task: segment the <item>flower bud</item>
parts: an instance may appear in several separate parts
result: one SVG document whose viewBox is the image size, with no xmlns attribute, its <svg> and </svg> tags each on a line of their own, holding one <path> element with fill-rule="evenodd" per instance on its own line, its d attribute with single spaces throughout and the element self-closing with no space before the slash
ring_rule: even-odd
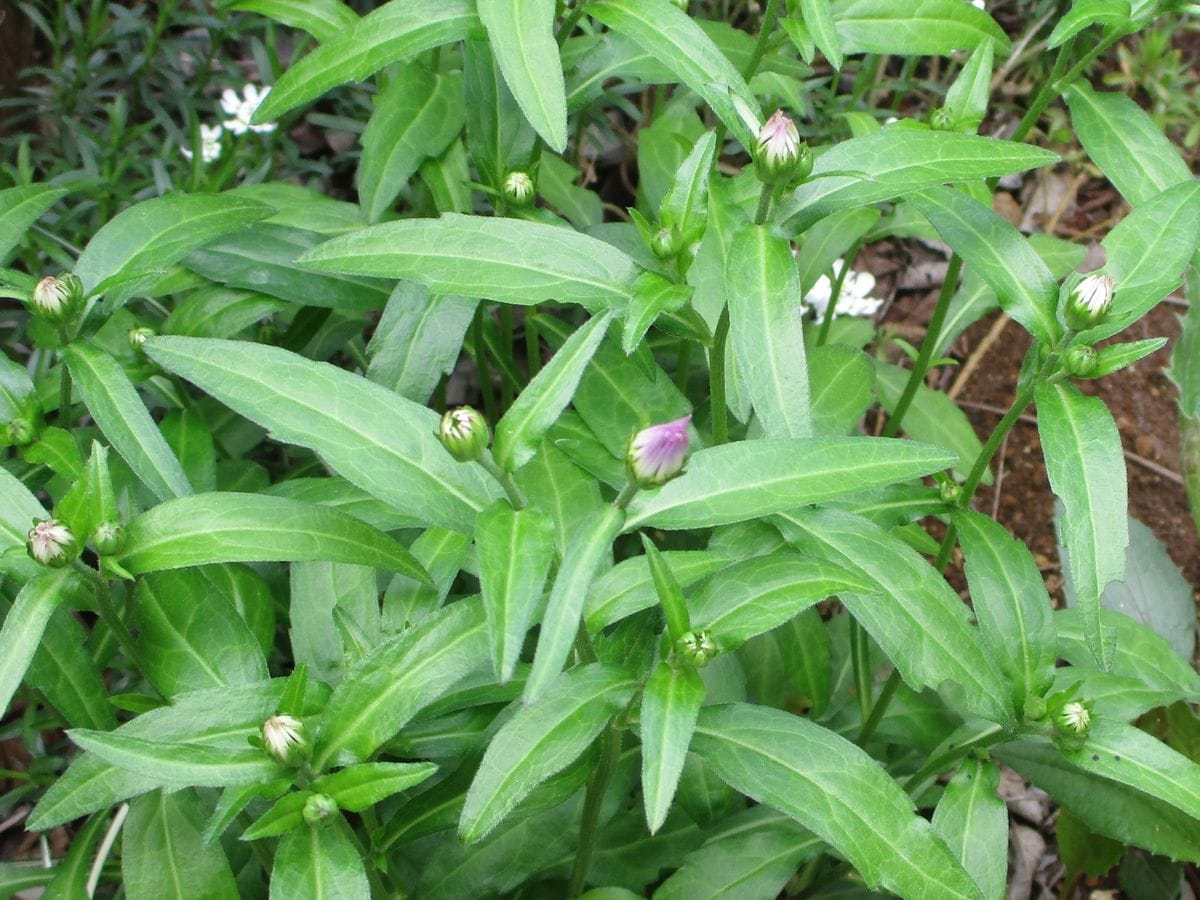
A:
<svg viewBox="0 0 1200 900">
<path fill-rule="evenodd" d="M 339 811 L 339 807 L 333 798 L 325 794 L 317 793 L 307 798 L 302 811 L 302 816 L 305 822 L 310 825 L 322 824 L 336 815 Z"/>
<path fill-rule="evenodd" d="M 690 414 L 677 420 L 648 427 L 638 432 L 632 440 L 627 455 L 627 465 L 631 478 L 641 487 L 646 488 L 663 484 L 680 474 L 688 448 L 688 424 L 692 418 Z"/>
<path fill-rule="evenodd" d="M 1064 705 L 1054 716 L 1054 724 L 1057 730 L 1068 737 L 1081 737 L 1086 736 L 1091 720 L 1091 704 L 1083 701 L 1073 701 Z"/>
<path fill-rule="evenodd" d="M 676 642 L 674 646 L 674 652 L 679 657 L 697 668 L 701 668 L 707 665 L 717 654 L 718 650 L 710 632 L 703 630 L 696 632 L 688 632 L 682 635 Z"/>
<path fill-rule="evenodd" d="M 123 548 L 125 539 L 125 533 L 122 523 L 115 521 L 106 521 L 97 526 L 92 535 L 92 543 L 98 553 L 103 556 L 117 555 Z"/>
<path fill-rule="evenodd" d="M 675 257 L 680 251 L 682 242 L 678 233 L 675 229 L 663 226 L 659 228 L 652 239 L 650 246 L 652 251 L 657 258 L 664 261 Z"/>
<path fill-rule="evenodd" d="M 262 727 L 262 736 L 263 746 L 267 753 L 285 765 L 296 765 L 304 759 L 307 751 L 303 723 L 291 716 L 284 713 L 267 718 Z"/>
<path fill-rule="evenodd" d="M 948 478 L 940 483 L 939 488 L 940 499 L 949 504 L 956 504 L 961 496 L 961 487 L 951 479 Z"/>
<path fill-rule="evenodd" d="M 1072 290 L 1064 311 L 1064 318 L 1068 326 L 1075 331 L 1082 331 L 1100 324 L 1106 317 L 1111 309 L 1115 282 L 1110 276 L 1093 274 L 1082 279 Z"/>
<path fill-rule="evenodd" d="M 442 418 L 438 434 L 439 440 L 455 459 L 461 462 L 468 462 L 479 459 L 489 444 L 490 436 L 487 422 L 479 412 L 467 405 L 446 412 Z"/>
<path fill-rule="evenodd" d="M 25 446 L 31 443 L 36 436 L 36 431 L 31 421 L 23 417 L 15 417 L 5 425 L 5 435 L 7 444 L 13 446 Z"/>
<path fill-rule="evenodd" d="M 933 110 L 930 115 L 929 120 L 930 127 L 935 130 L 953 130 L 954 124 L 949 113 L 944 107 L 940 107 Z"/>
<path fill-rule="evenodd" d="M 66 526 L 54 519 L 46 519 L 35 524 L 28 533 L 28 553 L 35 560 L 43 565 L 57 568 L 65 565 L 73 559 L 75 548 L 75 539 L 72 533 Z"/>
<path fill-rule="evenodd" d="M 50 276 L 42 278 L 35 286 L 30 297 L 30 306 L 39 315 L 51 324 L 58 324 L 69 320 L 77 312 L 83 301 L 83 289 L 81 280 L 71 272 L 56 277 Z"/>
<path fill-rule="evenodd" d="M 1091 345 L 1082 344 L 1073 346 L 1068 352 L 1063 367 L 1070 376 L 1080 378 L 1089 376 L 1097 367 L 1098 359 L 1095 349 Z"/>
<path fill-rule="evenodd" d="M 139 353 L 143 352 L 143 345 L 148 338 L 155 336 L 156 332 L 151 328 L 143 326 L 131 329 L 128 333 L 127 339 L 130 347 L 135 353 Z"/>
<path fill-rule="evenodd" d="M 1029 696 L 1025 700 L 1023 706 L 1023 715 L 1026 720 L 1035 721 L 1040 720 L 1046 716 L 1048 709 L 1047 703 L 1043 697 Z"/>
<path fill-rule="evenodd" d="M 764 184 L 780 184 L 791 180 L 797 173 L 797 167 L 801 160 L 801 141 L 795 125 L 781 110 L 776 110 L 759 131 L 753 155 L 758 177 Z M 811 172 L 811 154 L 809 164 Z"/>
<path fill-rule="evenodd" d="M 506 200 L 516 206 L 523 207 L 532 203 L 535 198 L 535 186 L 530 174 L 520 170 L 515 170 L 508 173 L 503 182 L 503 193 Z"/>
</svg>

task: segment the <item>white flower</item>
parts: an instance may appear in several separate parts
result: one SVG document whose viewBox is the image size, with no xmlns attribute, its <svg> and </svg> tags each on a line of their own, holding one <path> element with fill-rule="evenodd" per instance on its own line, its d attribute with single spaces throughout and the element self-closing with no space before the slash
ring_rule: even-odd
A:
<svg viewBox="0 0 1200 900">
<path fill-rule="evenodd" d="M 200 128 L 201 146 L 201 159 L 206 164 L 215 161 L 221 156 L 222 151 L 221 138 L 224 131 L 220 125 L 209 126 L 201 124 Z M 193 157 L 193 151 L 187 147 L 180 147 L 181 153 L 187 160 L 191 161 Z"/>
<path fill-rule="evenodd" d="M 53 518 L 37 522 L 28 533 L 28 551 L 30 556 L 42 565 L 59 566 L 66 562 L 66 551 L 72 547 L 74 540 L 72 532 L 64 525 Z"/>
<path fill-rule="evenodd" d="M 1079 735 L 1085 734 L 1090 724 L 1091 716 L 1088 706 L 1084 703 L 1076 701 L 1065 705 L 1059 713 L 1059 721 L 1062 728 Z"/>
<path fill-rule="evenodd" d="M 290 715 L 281 714 L 267 718 L 262 727 L 262 738 L 264 747 L 269 754 L 281 762 L 288 763 L 292 756 L 294 748 L 303 746 L 303 728 L 302 723 Z"/>
<path fill-rule="evenodd" d="M 861 273 L 851 270 L 846 274 L 833 316 L 873 316 L 882 304 L 884 300 L 870 296 L 875 286 L 875 277 L 866 271 Z M 814 312 L 818 318 L 822 318 L 832 297 L 833 283 L 828 276 L 822 275 L 804 297 L 804 301 Z M 840 273 L 845 262 L 839 258 L 833 265 L 835 277 Z"/>
<path fill-rule="evenodd" d="M 251 121 L 258 108 L 270 93 L 269 86 L 260 90 L 255 84 L 245 84 L 241 98 L 233 89 L 224 89 L 220 99 L 220 104 L 226 115 L 231 117 L 224 122 L 224 127 L 235 135 L 241 135 L 250 130 L 260 133 L 268 133 L 276 128 L 275 122 L 252 126 Z"/>
</svg>

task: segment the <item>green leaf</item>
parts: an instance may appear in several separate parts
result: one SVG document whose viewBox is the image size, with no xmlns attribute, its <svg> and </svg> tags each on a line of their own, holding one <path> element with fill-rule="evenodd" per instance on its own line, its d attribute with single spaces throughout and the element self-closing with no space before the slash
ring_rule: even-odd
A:
<svg viewBox="0 0 1200 900">
<path fill-rule="evenodd" d="M 496 61 L 510 90 L 529 122 L 552 150 L 562 153 L 567 145 L 567 116 L 563 70 L 554 33 L 555 0 L 477 0 L 479 17 L 487 31 Z"/>
<path fill-rule="evenodd" d="M 437 767 L 430 763 L 375 762 L 355 765 L 344 768 L 335 773 L 319 777 L 313 783 L 312 790 L 331 796 L 342 810 L 360 812 L 397 793 L 424 781 L 437 771 Z"/>
<path fill-rule="evenodd" d="M 1036 563 L 1025 544 L 1011 537 L 1004 528 L 989 517 L 969 510 L 961 510 L 955 514 L 954 521 L 965 558 L 965 571 L 971 593 L 972 604 L 984 643 L 1000 670 L 1011 684 L 1014 704 L 1020 709 L 1027 697 L 1042 697 L 1053 682 L 1057 649 L 1051 603 Z"/>
<path fill-rule="evenodd" d="M 484 608 L 477 599 L 456 602 L 381 645 L 355 665 L 333 694 L 324 710 L 315 743 L 313 766 L 319 771 L 333 764 L 364 760 L 422 709 L 464 677 L 487 664 L 489 649 Z"/>
<path fill-rule="evenodd" d="M 1068 12 L 1059 19 L 1047 42 L 1047 48 L 1056 48 L 1086 28 L 1097 24 L 1102 25 L 1106 33 L 1112 31 L 1129 32 L 1137 29 L 1131 20 L 1130 4 L 1127 0 L 1086 0 L 1086 2 L 1076 2 Z"/>
<path fill-rule="evenodd" d="M 978 632 L 971 624 L 969 611 L 942 577 L 925 559 L 890 533 L 860 517 L 834 510 L 816 509 L 779 516 L 776 523 L 787 540 L 802 549 L 873 581 L 874 594 L 844 592 L 839 595 L 844 605 L 885 652 L 914 691 L 928 686 L 940 692 L 954 709 L 1006 725 L 1013 724 L 1011 690 L 983 648 Z"/>
<path fill-rule="evenodd" d="M 625 520 L 624 511 L 611 504 L 593 521 L 576 533 L 576 543 L 566 550 L 547 603 L 531 671 L 525 685 L 524 696 L 527 705 L 536 702 L 555 681 L 568 657 L 577 634 L 588 589 L 606 559 L 611 560 L 611 547 Z"/>
<path fill-rule="evenodd" d="M 554 423 L 574 394 L 585 369 L 605 335 L 613 313 L 594 317 L 572 334 L 554 356 L 527 385 L 496 426 L 493 452 L 496 462 L 507 471 L 515 471 L 531 459 L 544 434 Z"/>
<path fill-rule="evenodd" d="M 590 632 L 597 632 L 621 619 L 651 607 L 659 602 L 647 557 L 639 556 L 625 560 L 598 578 L 590 587 L 586 607 L 586 624 Z M 708 551 L 666 551 L 660 554 L 681 587 L 686 588 L 727 566 L 729 561 L 724 554 Z"/>
<path fill-rule="evenodd" d="M 972 54 L 947 92 L 943 108 L 952 123 L 961 129 L 969 125 L 972 132 L 976 131 L 986 114 L 991 85 L 994 51 L 994 42 L 987 41 L 981 43 Z"/>
<path fill-rule="evenodd" d="M 27 670 L 52 614 L 70 593 L 81 588 L 79 577 L 69 569 L 61 569 L 33 578 L 19 592 L 0 629 L 0 709 L 7 709 Z"/>
<path fill-rule="evenodd" d="M 796 302 L 800 295 L 799 278 L 788 240 L 773 235 L 766 226 L 748 226 L 735 234 L 725 263 L 725 283 L 730 320 L 730 331 L 739 366 L 751 398 L 752 404 L 768 438 L 804 438 L 812 435 L 809 389 L 802 324 Z"/>
<path fill-rule="evenodd" d="M 1009 827 L 1007 806 L 998 794 L 1000 771 L 996 763 L 969 757 L 947 786 L 934 811 L 932 826 L 975 881 L 984 899 L 1004 896 L 1007 876 L 1007 854 Z"/>
<path fill-rule="evenodd" d="M 843 62 L 843 53 L 840 39 L 829 0 L 800 0 L 799 6 L 803 21 L 812 37 L 813 41 L 825 56 L 835 70 L 840 70 Z"/>
<path fill-rule="evenodd" d="M 962 192 L 942 187 L 913 192 L 908 199 L 935 227 L 943 239 L 992 287 L 1005 311 L 1034 335 L 1048 345 L 1053 343 L 1060 331 L 1055 312 L 1058 300 L 1058 287 L 1047 266 L 1017 229 L 986 206 Z"/>
<path fill-rule="evenodd" d="M 1078 138 L 1090 157 L 1127 200 L 1137 206 L 1172 186 L 1193 181 L 1192 173 L 1176 148 L 1146 111 L 1122 93 L 1096 92 L 1083 80 L 1076 80 L 1066 92 L 1065 97 Z"/>
<path fill-rule="evenodd" d="M 223 786 L 263 782 L 283 776 L 286 770 L 263 750 L 222 748 L 196 743 L 170 743 L 131 736 L 121 732 L 99 732 L 74 728 L 68 733 L 74 743 L 112 765 L 136 773 L 147 773 L 157 785 L 188 786 Z"/>
<path fill-rule="evenodd" d="M 691 455 L 684 474 L 657 490 L 639 494 L 630 505 L 626 531 L 647 525 L 668 530 L 696 528 L 732 523 L 784 511 L 878 484 L 886 484 L 915 478 L 954 464 L 954 457 L 938 449 L 908 441 L 855 437 L 833 438 L 757 440 L 709 448 Z"/>
<path fill-rule="evenodd" d="M 110 731 L 116 724 L 113 707 L 108 701 L 108 688 L 90 654 L 81 650 L 87 645 L 87 634 L 70 610 L 61 607 L 52 614 L 27 670 L 26 681 L 37 688 L 70 726 Z"/>
<path fill-rule="evenodd" d="M 237 0 L 223 5 L 233 10 L 254 12 L 273 19 L 291 27 L 305 30 L 320 42 L 324 43 L 335 39 L 354 27 L 359 19 L 350 8 L 338 0 Z"/>
<path fill-rule="evenodd" d="M 675 174 L 675 178 L 660 207 L 660 220 L 664 225 L 676 227 L 686 248 L 700 240 L 705 230 L 707 215 L 708 184 L 712 173 L 712 165 L 716 150 L 716 132 L 709 130 L 699 139 Z"/>
<path fill-rule="evenodd" d="M 524 168 L 530 161 L 537 138 L 518 106 L 499 71 L 490 44 L 483 40 L 470 39 L 464 42 L 463 57 L 465 102 L 472 113 L 467 130 L 467 145 L 477 173 L 484 183 L 500 191 L 506 174 L 514 168 Z"/>
<path fill-rule="evenodd" d="M 198 412 L 190 407 L 179 410 L 172 410 L 161 421 L 160 430 L 175 456 L 180 462 L 188 481 L 200 492 L 216 491 L 216 451 L 211 430 Z M 112 513 L 116 512 L 114 503 Z"/>
<path fill-rule="evenodd" d="M 667 635 L 673 643 L 691 631 L 690 618 L 687 604 L 680 585 L 663 555 L 647 535 L 643 532 L 640 536 L 646 560 L 654 586 L 655 591 L 667 625 Z"/>
<path fill-rule="evenodd" d="M 20 242 L 29 228 L 52 206 L 70 191 L 43 183 L 18 186 L 0 191 L 0 261 L 4 260 Z"/>
<path fill-rule="evenodd" d="M 535 787 L 564 768 L 583 752 L 633 696 L 639 683 L 620 669 L 598 663 L 573 669 L 557 677 L 538 702 L 523 706 L 500 729 L 490 743 L 468 792 L 459 824 L 459 836 L 468 843 L 476 842 L 493 830 Z"/>
<path fill-rule="evenodd" d="M 475 531 L 481 591 L 486 615 L 494 670 L 501 683 L 511 680 L 527 632 L 542 598 L 543 586 L 555 553 L 553 522 L 534 508 L 516 511 L 502 499 L 486 509 L 479 517 Z"/>
<path fill-rule="evenodd" d="M 362 489 L 423 522 L 469 532 L 477 512 L 499 495 L 499 488 L 477 467 L 458 464 L 433 437 L 439 423 L 437 414 L 350 373 L 280 349 L 237 342 L 159 336 L 146 342 L 147 354 L 165 368 L 188 379 L 233 410 L 270 429 L 276 439 L 315 449 L 332 468 Z"/>
<path fill-rule="evenodd" d="M 1124 454 L 1116 426 L 1103 400 L 1082 395 L 1073 385 L 1061 384 L 1037 386 L 1038 427 L 1051 488 L 1064 505 L 1057 525 L 1088 646 L 1101 669 L 1107 671 L 1113 663 L 1113 637 L 1101 626 L 1099 597 L 1108 583 L 1124 579 L 1124 562 L 1129 539 L 1126 514 L 1128 502 Z"/>
<path fill-rule="evenodd" d="M 156 792 L 132 802 L 122 833 L 121 874 L 126 895 L 133 900 L 190 900 L 197 897 L 237 899 L 240 894 L 229 863 L 220 844 L 206 844 L 201 834 L 207 813 L 205 805 L 193 791 Z"/>
<path fill-rule="evenodd" d="M 811 406 L 814 435 L 821 437 L 844 437 L 854 431 L 862 415 L 873 402 L 872 387 L 876 373 L 870 359 L 859 349 L 836 344 L 827 344 L 808 351 L 808 361 L 811 395 Z"/>
<path fill-rule="evenodd" d="M 375 226 L 325 242 L 297 260 L 305 268 L 354 274 L 381 276 L 419 281 L 436 293 L 486 297 L 502 302 L 527 305 L 553 300 L 595 307 L 624 306 L 638 271 L 632 259 L 612 245 L 563 227 L 511 219 L 448 214 L 439 219 L 411 219 Z"/>
<path fill-rule="evenodd" d="M 692 747 L 731 786 L 757 801 L 783 811 L 830 844 L 856 868 L 871 889 L 880 887 L 904 896 L 979 898 L 974 882 L 925 820 L 914 814 L 912 801 L 869 755 L 836 734 L 790 713 L 740 703 L 702 709 Z"/>
<path fill-rule="evenodd" d="M 133 574 L 219 562 L 274 560 L 324 560 L 373 566 L 405 574 L 425 582 L 429 575 L 403 546 L 355 517 L 335 509 L 270 495 L 223 492 L 193 496 L 163 503 L 132 519 L 127 527 L 126 544 L 118 562 Z"/>
<path fill-rule="evenodd" d="M 141 202 L 120 212 L 93 235 L 77 262 L 73 272 L 80 277 L 87 292 L 92 294 L 106 282 L 114 284 L 146 274 L 158 272 L 178 262 L 190 252 L 225 234 L 273 215 L 274 209 L 261 203 L 218 194 L 170 194 Z M 111 303 L 106 306 L 111 313 Z"/>
<path fill-rule="evenodd" d="M 983 41 L 995 42 L 1000 50 L 1007 51 L 1010 43 L 1003 30 L 987 13 L 962 0 L 920 0 L 914 3 L 909 0 L 832 0 L 831 9 L 843 51 L 848 55 L 860 53 L 886 53 L 916 56 L 929 55 L 950 55 L 961 49 L 972 50 Z"/>
<path fill-rule="evenodd" d="M 369 643 L 377 643 L 382 628 L 375 569 L 364 566 L 321 561 L 317 562 L 294 562 L 290 567 L 289 635 L 294 662 L 305 665 L 315 679 L 334 685 L 341 681 L 346 667 L 355 662 L 349 643 L 339 631 L 339 616 L 349 620 L 350 627 L 362 633 Z M 399 574 L 419 590 L 432 591 L 429 582 L 420 582 Z"/>
<path fill-rule="evenodd" d="M 87 896 L 87 883 L 97 845 L 110 822 L 107 810 L 90 817 L 86 823 L 73 834 L 70 846 L 65 856 L 53 870 L 55 878 L 41 895 L 42 900 L 71 900 Z M 9 889 L 0 877 L 0 893 L 7 897 Z"/>
<path fill-rule="evenodd" d="M 270 882 L 270 900 L 291 900 L 302 897 L 324 900 L 357 900 L 371 895 L 363 859 L 356 847 L 343 818 L 339 815 L 332 822 L 288 832 L 281 840 L 275 853 Z"/>
<path fill-rule="evenodd" d="M 694 20 L 667 0 L 599 0 L 588 4 L 588 14 L 612 30 L 632 39 L 649 54 L 672 70 L 677 77 L 703 99 L 744 147 L 753 147 L 755 136 L 751 126 L 743 120 L 735 105 L 738 101 L 754 113 L 758 110 L 757 101 L 739 72 Z"/>
<path fill-rule="evenodd" d="M 232 338 L 286 308 L 286 302 L 260 294 L 243 292 L 214 285 L 191 293 L 184 299 L 177 302 L 160 329 L 162 333 L 201 337 Z"/>
<path fill-rule="evenodd" d="M 341 37 L 327 42 L 291 66 L 274 86 L 254 116 L 255 123 L 270 122 L 293 108 L 316 98 L 332 88 L 344 83 L 363 80 L 389 64 L 443 45 L 460 41 L 480 25 L 472 4 L 465 0 L 445 0 L 434 7 L 424 6 L 418 8 L 403 2 L 386 3 L 358 21 L 351 30 L 341 32 Z"/>
<path fill-rule="evenodd" d="M 678 311 L 685 306 L 693 292 L 691 287 L 672 282 L 656 273 L 647 271 L 637 278 L 632 288 L 632 297 L 626 314 L 622 337 L 622 349 L 627 355 L 632 354 L 645 335 L 649 328 L 662 313 Z"/>
<path fill-rule="evenodd" d="M 662 827 L 670 810 L 698 715 L 705 696 L 705 687 L 696 669 L 690 666 L 675 668 L 665 662 L 660 662 L 646 684 L 642 696 L 640 717 L 642 769 L 642 788 L 646 821 L 652 835 Z"/>
<path fill-rule="evenodd" d="M 180 498 L 193 493 L 182 467 L 154 422 L 121 365 L 111 356 L 91 344 L 78 342 L 65 349 L 64 355 L 73 378 L 87 407 L 106 437 L 142 482 L 160 499 Z"/>
</svg>

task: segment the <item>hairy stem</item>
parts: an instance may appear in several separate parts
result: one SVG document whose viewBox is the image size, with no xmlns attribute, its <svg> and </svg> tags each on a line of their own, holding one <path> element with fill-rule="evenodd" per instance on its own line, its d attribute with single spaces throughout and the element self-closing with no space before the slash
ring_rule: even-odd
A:
<svg viewBox="0 0 1200 900">
<path fill-rule="evenodd" d="M 597 840 L 599 819 L 602 803 L 620 755 L 621 732 L 611 723 L 600 737 L 600 757 L 586 791 L 580 829 L 580 838 L 575 857 L 568 893 L 568 897 L 577 897 L 582 893 L 594 854 Z"/>
</svg>

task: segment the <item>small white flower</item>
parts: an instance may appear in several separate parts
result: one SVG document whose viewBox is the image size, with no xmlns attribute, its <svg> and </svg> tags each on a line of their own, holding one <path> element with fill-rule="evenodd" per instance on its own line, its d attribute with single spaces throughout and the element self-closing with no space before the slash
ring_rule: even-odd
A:
<svg viewBox="0 0 1200 900">
<path fill-rule="evenodd" d="M 215 161 L 221 156 L 222 151 L 221 138 L 224 131 L 220 125 L 209 126 L 201 124 L 200 128 L 201 146 L 201 160 L 206 164 Z M 187 160 L 191 161 L 194 155 L 192 150 L 187 147 L 180 147 L 181 153 Z"/>
<path fill-rule="evenodd" d="M 262 726 L 263 745 L 267 752 L 281 762 L 287 763 L 291 757 L 294 749 L 303 743 L 303 727 L 300 721 L 289 715 L 282 714 L 269 717 Z"/>
<path fill-rule="evenodd" d="M 43 565 L 54 566 L 62 565 L 66 561 L 65 552 L 74 542 L 74 536 L 66 526 L 54 519 L 48 519 L 37 523 L 28 533 L 28 551 L 31 557 Z"/>
<path fill-rule="evenodd" d="M 869 317 L 874 315 L 883 303 L 882 299 L 869 296 L 876 284 L 874 276 L 867 272 L 858 273 L 852 270 L 846 274 L 833 316 L 858 316 Z M 804 297 L 804 301 L 814 312 L 819 319 L 823 317 L 833 293 L 833 283 L 828 276 L 822 275 Z M 839 258 L 833 265 L 835 277 L 840 274 L 845 262 Z"/>
<path fill-rule="evenodd" d="M 1066 704 L 1059 713 L 1059 720 L 1063 728 L 1080 735 L 1085 734 L 1090 724 L 1091 715 L 1086 703 L 1076 701 Z"/>
<path fill-rule="evenodd" d="M 267 133 L 273 131 L 276 127 L 275 123 L 267 123 L 252 126 L 251 121 L 255 113 L 270 92 L 270 87 L 259 89 L 255 84 L 245 84 L 241 98 L 233 89 L 224 89 L 220 99 L 221 107 L 229 118 L 224 121 L 224 128 L 236 135 L 241 135 L 250 130 L 259 133 Z"/>
</svg>

